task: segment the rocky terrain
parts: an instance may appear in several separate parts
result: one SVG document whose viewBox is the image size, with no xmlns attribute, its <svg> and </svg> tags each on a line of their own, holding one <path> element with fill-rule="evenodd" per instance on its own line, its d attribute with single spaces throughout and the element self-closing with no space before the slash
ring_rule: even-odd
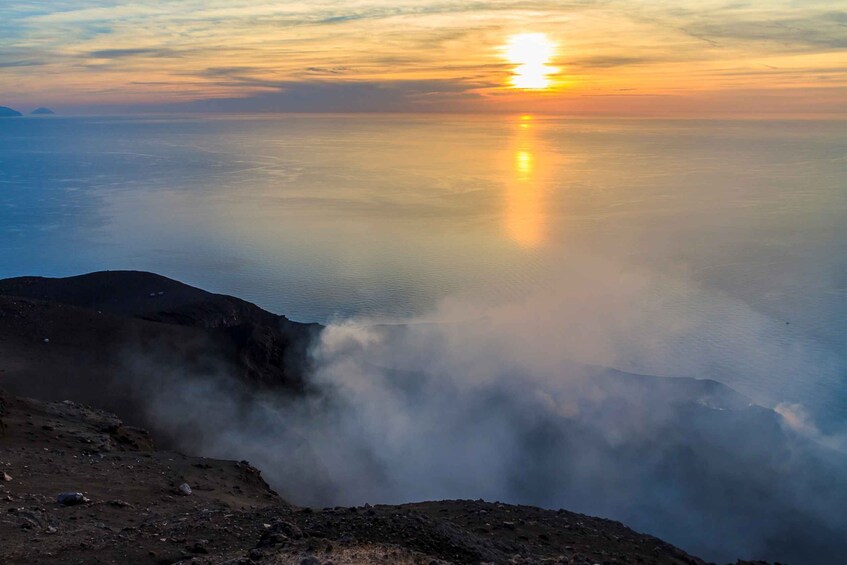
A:
<svg viewBox="0 0 847 565">
<path fill-rule="evenodd" d="M 0 422 L 0 563 L 37 563 L 196 562 L 207 563 L 497 563 L 700 564 L 706 562 L 651 536 L 639 534 L 618 522 L 567 512 L 481 501 L 449 501 L 323 509 L 296 507 L 275 493 L 250 463 L 204 458 L 190 448 L 196 428 L 162 425 L 145 410 L 145 394 L 189 373 L 214 373 L 248 411 L 256 397 L 267 391 L 296 398 L 315 393 L 308 382 L 309 346 L 322 327 L 294 322 L 236 298 L 209 293 L 151 273 L 105 272 L 64 279 L 30 277 L 0 280 Z M 749 410 L 746 399 L 713 381 L 661 379 L 599 371 L 593 376 L 598 390 L 623 395 L 582 410 L 627 410 L 625 399 L 660 392 L 686 418 L 697 416 L 691 432 L 724 435 L 751 419 L 772 418 L 767 410 Z M 591 430 L 577 427 L 558 441 L 583 442 Z M 62 493 L 79 493 L 75 505 L 58 502 Z M 735 419 L 715 419 L 720 411 L 736 414 Z M 139 359 L 155 359 L 155 365 L 139 365 Z"/>
<path fill-rule="evenodd" d="M 391 506 L 313 509 L 296 507 L 281 500 L 249 463 L 201 458 L 156 449 L 147 432 L 124 424 L 116 416 L 69 401 L 47 402 L 4 395 L 0 398 L 0 478 L 0 561 L 7 563 L 294 563 L 298 564 L 387 563 L 590 563 L 694 565 L 705 562 L 651 536 L 639 534 L 617 522 L 566 512 L 480 501 L 447 501 Z M 74 504 L 59 504 L 57 495 L 79 492 L 86 498 Z"/>
<path fill-rule="evenodd" d="M 50 400 L 72 399 L 115 412 L 127 420 L 167 437 L 170 430 L 155 429 L 157 423 L 145 420 L 140 394 L 129 389 L 131 378 L 143 378 L 147 387 L 156 387 L 169 378 L 179 378 L 179 373 L 212 371 L 225 375 L 235 394 L 245 396 L 264 389 L 295 393 L 303 392 L 309 339 L 321 328 L 316 324 L 300 324 L 270 313 L 237 298 L 214 294 L 150 273 L 114 271 L 61 279 L 28 277 L 0 280 L 0 380 L 9 392 Z M 137 358 L 157 358 L 161 367 L 169 364 L 181 370 L 173 375 L 132 367 Z"/>
</svg>

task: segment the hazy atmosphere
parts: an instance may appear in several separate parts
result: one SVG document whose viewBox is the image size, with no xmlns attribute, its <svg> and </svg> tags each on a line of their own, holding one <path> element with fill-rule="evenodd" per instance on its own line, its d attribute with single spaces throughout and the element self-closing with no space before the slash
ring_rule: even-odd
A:
<svg viewBox="0 0 847 565">
<path fill-rule="evenodd" d="M 513 1 L 327 0 L 302 2 L 202 1 L 193 0 L 120 2 L 90 0 L 7 3 L 0 7 L 0 78 L 5 106 L 39 104 L 72 113 L 112 113 L 148 111 L 314 111 L 541 112 L 620 115 L 674 115 L 843 114 L 847 89 L 843 52 L 847 45 L 847 16 L 839 3 L 828 0 L 776 0 L 742 3 L 713 0 L 664 3 L 641 0 Z M 517 67 L 530 64 L 551 81 L 543 95 L 510 89 Z M 540 49 L 532 41 L 509 45 L 510 36 L 543 34 L 548 47 Z M 534 61 L 521 61 L 521 48 L 530 51 Z"/>
<path fill-rule="evenodd" d="M 326 0 L 299 2 L 66 0 L 0 4 L 0 539 L 2 563 L 64 563 L 474 564 L 831 565 L 847 554 L 847 10 L 835 1 L 440 1 Z"/>
</svg>

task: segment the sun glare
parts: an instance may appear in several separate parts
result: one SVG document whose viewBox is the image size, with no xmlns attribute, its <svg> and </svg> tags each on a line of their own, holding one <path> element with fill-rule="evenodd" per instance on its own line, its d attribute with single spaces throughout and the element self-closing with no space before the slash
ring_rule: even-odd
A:
<svg viewBox="0 0 847 565">
<path fill-rule="evenodd" d="M 549 88 L 551 84 L 550 76 L 558 70 L 554 67 L 549 66 L 549 61 L 554 57 L 556 46 L 545 33 L 525 33 L 512 36 L 504 48 L 505 59 L 517 66 L 513 69 L 512 86 L 519 89 L 541 90 Z"/>
</svg>

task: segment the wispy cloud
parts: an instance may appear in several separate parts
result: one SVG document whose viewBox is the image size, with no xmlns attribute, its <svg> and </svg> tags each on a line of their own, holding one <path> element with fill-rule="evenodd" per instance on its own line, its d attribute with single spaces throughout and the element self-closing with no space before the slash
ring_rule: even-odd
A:
<svg viewBox="0 0 847 565">
<path fill-rule="evenodd" d="M 272 90 L 246 97 L 201 100 L 164 108 L 166 110 L 195 111 L 256 112 L 378 112 L 383 111 L 394 112 L 436 110 L 454 107 L 457 103 L 480 98 L 469 84 L 446 80 L 420 80 L 416 81 L 351 82 L 337 83 L 324 81 L 300 82 L 262 83 L 251 82 L 253 86 L 263 86 Z M 238 83 L 240 79 L 232 78 L 228 84 Z"/>
<path fill-rule="evenodd" d="M 147 57 L 181 57 L 184 53 L 169 49 L 141 48 L 129 48 L 127 49 L 106 49 L 93 51 L 87 54 L 94 58 L 104 58 L 111 59 L 129 57 L 136 57 L 140 56 Z"/>
<path fill-rule="evenodd" d="M 318 2 L 223 0 L 147 0 L 121 5 L 107 0 L 58 0 L 52 3 L 0 5 L 0 95 L 7 102 L 39 99 L 54 105 L 163 105 L 195 100 L 267 98 L 269 88 L 290 101 L 294 83 L 303 83 L 302 90 L 314 89 L 318 77 L 323 99 L 332 88 L 342 96 L 375 88 L 380 94 L 397 93 L 390 106 L 394 110 L 420 95 L 375 85 L 420 84 L 461 85 L 461 92 L 476 99 L 483 110 L 516 93 L 503 92 L 510 76 L 500 48 L 510 34 L 529 31 L 546 32 L 560 46 L 554 63 L 560 68 L 558 105 L 566 108 L 570 100 L 636 88 L 642 94 L 699 93 L 707 90 L 807 88 L 822 79 L 831 87 L 847 87 L 847 77 L 835 71 L 822 75 L 816 69 L 844 66 L 838 60 L 847 44 L 847 12 L 834 10 L 831 1 L 727 3 L 722 0 L 683 0 L 671 6 L 642 0 L 475 0 L 322 0 Z M 209 69 L 240 69 L 225 80 Z M 549 95 L 540 104 L 523 95 L 524 104 L 552 107 Z"/>
<path fill-rule="evenodd" d="M 17 61 L 0 61 L 0 68 L 12 68 L 27 67 L 40 66 L 45 64 L 45 62 L 41 61 L 19 60 Z"/>
</svg>

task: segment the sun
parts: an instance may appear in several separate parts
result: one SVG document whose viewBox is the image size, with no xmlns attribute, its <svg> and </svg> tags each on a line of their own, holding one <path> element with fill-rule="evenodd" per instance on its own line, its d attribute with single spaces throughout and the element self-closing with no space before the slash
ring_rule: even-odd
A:
<svg viewBox="0 0 847 565">
<path fill-rule="evenodd" d="M 513 87 L 519 89 L 539 90 L 548 89 L 551 85 L 550 76 L 558 70 L 548 64 L 555 54 L 556 46 L 545 33 L 524 33 L 511 36 L 503 49 L 505 58 L 516 66 L 513 71 L 512 82 Z"/>
</svg>

